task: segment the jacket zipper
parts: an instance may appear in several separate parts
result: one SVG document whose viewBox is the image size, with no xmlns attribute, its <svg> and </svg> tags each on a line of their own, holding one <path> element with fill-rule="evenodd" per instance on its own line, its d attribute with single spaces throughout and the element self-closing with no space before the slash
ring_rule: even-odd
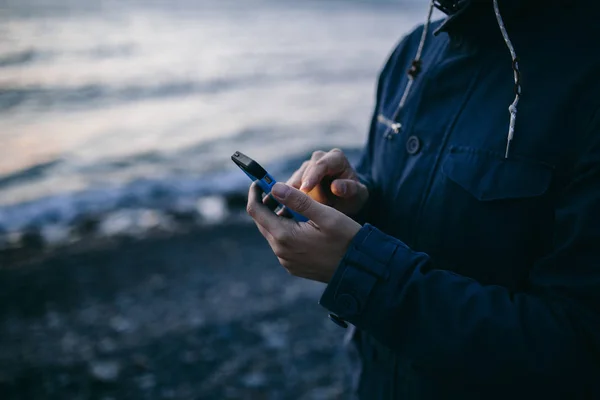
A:
<svg viewBox="0 0 600 400">
<path fill-rule="evenodd" d="M 401 128 L 402 128 L 402 124 L 398 122 L 393 121 L 380 114 L 379 114 L 377 118 L 378 122 L 379 122 L 385 125 L 396 134 L 398 134 L 399 133 Z"/>
</svg>

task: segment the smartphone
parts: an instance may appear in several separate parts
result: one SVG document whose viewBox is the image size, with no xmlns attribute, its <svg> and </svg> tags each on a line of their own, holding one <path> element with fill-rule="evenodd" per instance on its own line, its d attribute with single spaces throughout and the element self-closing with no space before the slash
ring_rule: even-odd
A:
<svg viewBox="0 0 600 400">
<path fill-rule="evenodd" d="M 232 161 L 253 181 L 257 183 L 264 193 L 271 198 L 275 205 L 276 209 L 283 206 L 275 200 L 271 194 L 271 188 L 275 185 L 276 181 L 262 166 L 249 157 L 238 151 L 236 151 L 231 157 Z M 288 208 L 285 208 L 285 212 L 290 214 L 289 215 L 298 222 L 305 222 L 309 219 Z"/>
</svg>

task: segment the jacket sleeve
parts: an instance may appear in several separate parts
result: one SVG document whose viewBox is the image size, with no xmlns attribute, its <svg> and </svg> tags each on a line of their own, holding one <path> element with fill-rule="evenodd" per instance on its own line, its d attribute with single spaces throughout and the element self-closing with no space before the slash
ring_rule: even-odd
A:
<svg viewBox="0 0 600 400">
<path fill-rule="evenodd" d="M 563 190 L 555 207 L 554 244 L 551 253 L 531 266 L 529 290 L 516 293 L 500 286 L 484 286 L 467 277 L 436 268 L 435 260 L 426 254 L 412 250 L 401 241 L 384 234 L 368 223 L 357 234 L 321 298 L 322 305 L 369 334 L 391 349 L 404 355 L 417 366 L 431 373 L 468 381 L 487 382 L 503 377 L 512 379 L 539 377 L 564 381 L 570 377 L 591 384 L 584 376 L 600 375 L 600 113 L 596 112 L 592 125 L 568 184 Z"/>
</svg>

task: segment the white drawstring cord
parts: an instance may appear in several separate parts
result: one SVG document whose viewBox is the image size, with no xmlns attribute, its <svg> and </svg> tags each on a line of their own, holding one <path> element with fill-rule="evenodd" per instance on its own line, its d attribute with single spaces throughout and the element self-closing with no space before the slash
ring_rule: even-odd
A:
<svg viewBox="0 0 600 400">
<path fill-rule="evenodd" d="M 421 58 L 427 38 L 433 12 L 435 0 L 431 0 L 428 11 L 426 20 L 423 29 L 416 55 L 411 65 L 411 68 L 408 73 L 408 81 L 400 101 L 396 110 L 391 119 L 391 120 L 384 118 L 378 118 L 380 122 L 385 123 L 388 127 L 385 132 L 384 137 L 391 139 L 393 135 L 399 133 L 402 125 L 396 121 L 406 102 L 411 91 L 415 78 L 419 74 L 421 67 Z"/>
<path fill-rule="evenodd" d="M 499 9 L 498 0 L 493 0 L 494 9 L 497 21 L 504 40 L 509 50 L 512 60 L 512 64 L 514 76 L 515 88 L 514 86 L 515 94 L 515 98 L 513 102 L 509 107 L 510 117 L 509 130 L 508 134 L 505 154 L 505 158 L 509 157 L 510 146 L 514 136 L 517 112 L 517 108 L 521 94 L 520 73 L 517 55 L 505 27 L 504 22 Z"/>
<path fill-rule="evenodd" d="M 429 28 L 431 21 L 432 14 L 434 7 L 434 1 L 432 0 L 430 3 L 426 21 L 425 21 L 423 30 L 419 44 L 417 52 L 414 59 L 413 64 L 420 63 L 422 54 L 426 41 Z M 408 96 L 411 90 L 415 77 L 409 74 L 409 80 L 399 104 L 399 109 L 403 108 L 406 102 Z M 393 119 L 396 120 L 395 116 Z"/>
<path fill-rule="evenodd" d="M 408 73 L 408 81 L 398 106 L 392 118 L 388 119 L 382 116 L 377 117 L 379 121 L 386 124 L 388 127 L 385 132 L 384 137 L 391 139 L 393 135 L 399 133 L 402 126 L 396 121 L 406 102 L 410 93 L 416 77 L 419 73 L 421 68 L 421 57 L 425 45 L 433 11 L 435 4 L 435 0 L 431 0 L 417 52 Z M 521 94 L 520 72 L 518 59 L 516 52 L 505 27 L 504 22 L 499 9 L 498 0 L 492 0 L 497 21 L 504 40 L 511 56 L 514 79 L 514 84 L 515 98 L 509 107 L 510 119 L 505 154 L 505 158 L 509 157 L 511 143 L 514 137 L 517 113 Z"/>
</svg>

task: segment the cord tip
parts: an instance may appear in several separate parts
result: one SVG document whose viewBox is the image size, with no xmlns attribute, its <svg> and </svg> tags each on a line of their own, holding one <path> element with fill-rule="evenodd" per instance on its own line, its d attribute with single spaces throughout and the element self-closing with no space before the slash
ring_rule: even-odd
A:
<svg viewBox="0 0 600 400">
<path fill-rule="evenodd" d="M 505 152 L 505 159 L 508 159 L 510 150 L 511 140 L 509 139 L 508 138 Z"/>
</svg>

